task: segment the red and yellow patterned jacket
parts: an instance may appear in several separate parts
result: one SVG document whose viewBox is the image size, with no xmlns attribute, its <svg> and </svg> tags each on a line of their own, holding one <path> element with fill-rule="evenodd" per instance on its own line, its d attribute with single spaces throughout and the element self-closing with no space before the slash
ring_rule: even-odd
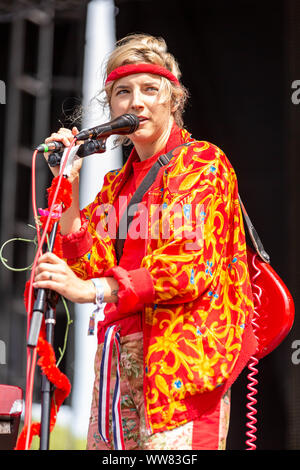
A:
<svg viewBox="0 0 300 470">
<path fill-rule="evenodd" d="M 199 416 L 215 405 L 245 366 L 256 348 L 256 342 L 252 329 L 253 302 L 247 264 L 245 235 L 239 201 L 236 175 L 225 154 L 216 146 L 205 141 L 194 141 L 186 131 L 182 130 L 182 141 L 190 144 L 175 150 L 174 156 L 168 165 L 161 169 L 154 183 L 141 201 L 148 215 L 145 237 L 145 253 L 139 269 L 126 272 L 120 268 L 116 268 L 114 241 L 109 232 L 107 210 L 99 210 L 99 206 L 108 209 L 112 206 L 129 174 L 132 162 L 130 157 L 121 170 L 109 172 L 105 177 L 102 189 L 93 202 L 82 211 L 82 229 L 77 233 L 64 237 L 64 252 L 70 266 L 83 279 L 112 275 L 119 280 L 121 287 L 119 304 L 110 304 L 111 318 L 121 318 L 143 307 L 144 357 L 144 391 L 147 423 L 151 433 L 173 428 Z M 137 285 L 143 281 L 151 287 L 139 297 Z"/>
</svg>

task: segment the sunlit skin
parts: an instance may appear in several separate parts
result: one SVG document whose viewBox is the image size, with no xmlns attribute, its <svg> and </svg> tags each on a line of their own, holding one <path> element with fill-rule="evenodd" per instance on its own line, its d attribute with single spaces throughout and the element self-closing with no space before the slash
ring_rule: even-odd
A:
<svg viewBox="0 0 300 470">
<path fill-rule="evenodd" d="M 133 113 L 142 119 L 137 131 L 129 136 L 135 147 L 141 161 L 145 160 L 156 153 L 164 147 L 168 140 L 174 120 L 171 102 L 161 95 L 160 90 L 161 77 L 150 74 L 135 74 L 117 80 L 113 86 L 110 105 L 112 118 L 127 113 Z M 35 272 L 34 287 L 39 288 L 52 289 L 69 300 L 76 303 L 87 303 L 95 301 L 95 286 L 90 280 L 81 280 L 69 267 L 66 262 L 52 253 L 46 253 L 39 258 Z M 73 189 L 73 200 L 72 205 L 63 215 L 60 222 L 62 235 L 78 231 L 81 225 L 79 210 L 79 175 L 81 164 L 81 159 L 73 168 L 70 178 Z M 118 282 L 112 277 L 102 278 L 104 289 L 104 303 L 117 302 Z M 45 140 L 46 143 L 53 141 L 61 141 L 68 147 L 79 130 L 75 126 L 72 130 L 62 128 Z M 55 177 L 59 170 L 51 168 Z"/>
<path fill-rule="evenodd" d="M 111 111 L 114 118 L 125 113 L 132 113 L 143 119 L 140 123 L 138 130 L 129 136 L 132 141 L 139 156 L 140 160 L 145 160 L 157 152 L 164 147 L 169 137 L 174 120 L 171 107 L 171 102 L 164 97 L 160 92 L 160 88 L 161 78 L 151 74 L 140 73 L 121 78 L 114 84 L 111 99 Z"/>
</svg>

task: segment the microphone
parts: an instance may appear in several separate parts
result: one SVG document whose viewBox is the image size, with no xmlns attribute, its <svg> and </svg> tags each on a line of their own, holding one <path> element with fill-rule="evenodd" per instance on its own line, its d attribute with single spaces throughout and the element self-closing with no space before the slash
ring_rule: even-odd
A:
<svg viewBox="0 0 300 470">
<path fill-rule="evenodd" d="M 125 135 L 130 134 L 134 132 L 138 129 L 140 123 L 139 119 L 136 115 L 132 114 L 125 114 L 119 117 L 118 117 L 111 121 L 92 128 L 81 130 L 76 136 L 77 140 L 94 139 L 100 137 L 107 137 L 114 134 L 121 135 Z"/>
<path fill-rule="evenodd" d="M 61 142 L 52 141 L 47 144 L 41 144 L 34 150 L 38 150 L 36 151 L 46 153 L 48 152 L 59 151 L 63 151 L 65 147 L 63 143 Z"/>
<path fill-rule="evenodd" d="M 134 132 L 138 129 L 140 122 L 139 118 L 133 114 L 125 114 L 118 117 L 111 121 L 92 128 L 84 129 L 76 135 L 76 140 L 81 140 L 94 139 L 103 137 L 107 137 L 114 134 L 121 135 L 126 135 L 130 134 Z M 47 153 L 48 152 L 59 152 L 64 150 L 66 148 L 62 142 L 53 141 L 46 144 L 41 144 L 35 148 L 39 152 Z"/>
</svg>

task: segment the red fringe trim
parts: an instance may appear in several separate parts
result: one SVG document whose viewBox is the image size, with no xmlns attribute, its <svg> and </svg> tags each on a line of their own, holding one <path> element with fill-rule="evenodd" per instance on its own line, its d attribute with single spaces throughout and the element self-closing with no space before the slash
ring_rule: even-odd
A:
<svg viewBox="0 0 300 470">
<path fill-rule="evenodd" d="M 64 178 L 62 178 L 61 183 L 56 199 L 56 204 L 63 204 L 63 212 L 65 211 L 71 206 L 72 202 L 72 185 L 68 179 Z M 56 191 L 58 182 L 59 180 L 59 176 L 53 178 L 52 182 L 51 187 L 47 189 L 48 195 L 48 200 L 49 208 L 52 204 L 54 195 Z"/>
<path fill-rule="evenodd" d="M 70 393 L 71 389 L 71 385 L 67 377 L 57 368 L 54 350 L 50 344 L 40 335 L 37 346 L 37 351 L 40 357 L 37 363 L 41 368 L 44 374 L 52 384 L 54 384 L 56 388 L 51 401 L 50 422 L 50 433 L 53 430 L 56 422 L 58 412 L 61 405 Z M 15 450 L 24 450 L 26 441 L 27 431 L 27 426 L 25 426 L 19 436 Z M 40 436 L 40 423 L 35 422 L 31 424 L 29 442 L 29 449 L 31 445 L 33 437 L 37 435 Z"/>
</svg>

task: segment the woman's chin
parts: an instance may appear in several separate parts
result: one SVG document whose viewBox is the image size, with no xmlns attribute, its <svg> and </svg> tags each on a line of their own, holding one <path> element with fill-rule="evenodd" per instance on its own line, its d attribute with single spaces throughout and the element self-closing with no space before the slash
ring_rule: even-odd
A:
<svg viewBox="0 0 300 470">
<path fill-rule="evenodd" d="M 139 129 L 132 134 L 128 136 L 134 144 L 136 141 L 136 143 L 149 142 L 150 139 L 151 141 L 151 137 L 150 133 L 143 129 Z"/>
</svg>

